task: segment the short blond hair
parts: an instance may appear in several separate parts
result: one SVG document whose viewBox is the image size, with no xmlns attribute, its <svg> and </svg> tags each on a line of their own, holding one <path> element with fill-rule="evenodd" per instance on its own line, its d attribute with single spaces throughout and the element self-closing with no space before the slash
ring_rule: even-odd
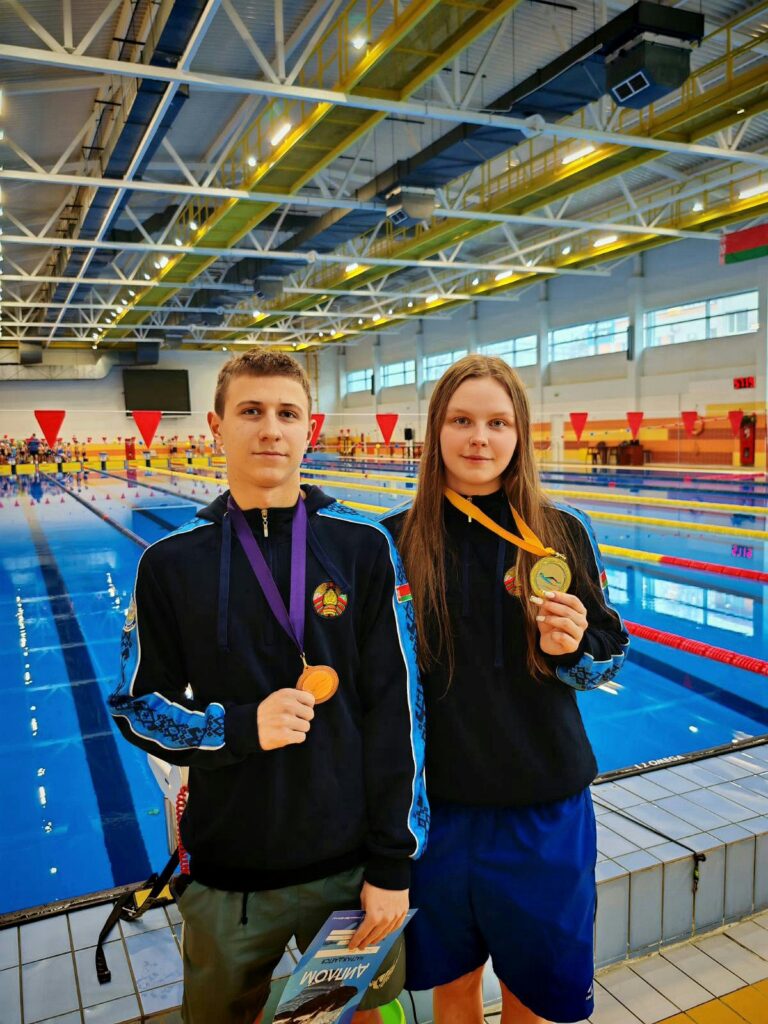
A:
<svg viewBox="0 0 768 1024">
<path fill-rule="evenodd" d="M 217 415 L 223 417 L 227 392 L 230 383 L 234 378 L 242 376 L 264 377 L 277 376 L 286 377 L 297 381 L 302 387 L 307 397 L 309 414 L 313 408 L 309 380 L 304 369 L 298 361 L 288 354 L 264 349 L 253 348 L 232 357 L 223 365 L 218 374 L 214 399 L 214 408 Z"/>
</svg>

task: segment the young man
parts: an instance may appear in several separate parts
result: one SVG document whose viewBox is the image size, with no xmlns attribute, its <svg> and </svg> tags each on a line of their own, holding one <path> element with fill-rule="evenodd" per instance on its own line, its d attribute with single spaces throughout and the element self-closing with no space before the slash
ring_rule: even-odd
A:
<svg viewBox="0 0 768 1024">
<path fill-rule="evenodd" d="M 109 703 L 123 735 L 144 750 L 190 768 L 188 804 L 181 823 L 182 841 L 191 858 L 191 884 L 177 892 L 184 925 L 185 1024 L 252 1024 L 267 1000 L 272 972 L 292 935 L 303 950 L 332 910 L 361 906 L 367 912 L 351 946 L 373 945 L 401 923 L 408 908 L 409 858 L 420 856 L 426 837 L 428 810 L 423 783 L 423 702 L 416 671 L 412 612 L 401 564 L 386 531 L 311 486 L 299 487 L 300 464 L 310 436 L 310 391 L 302 367 L 288 355 L 252 350 L 229 360 L 220 371 L 209 426 L 226 456 L 230 490 L 198 513 L 196 520 L 146 549 L 138 567 L 134 608 L 123 629 L 122 682 Z M 399 940 L 369 989 L 355 1023 L 380 1022 L 378 1007 L 392 1000 L 403 988 L 404 958 Z"/>
</svg>

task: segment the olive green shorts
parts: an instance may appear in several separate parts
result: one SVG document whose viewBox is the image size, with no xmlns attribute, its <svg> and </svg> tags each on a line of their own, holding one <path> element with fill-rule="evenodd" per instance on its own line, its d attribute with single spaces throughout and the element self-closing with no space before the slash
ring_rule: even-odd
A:
<svg viewBox="0 0 768 1024">
<path fill-rule="evenodd" d="M 248 894 L 243 915 L 243 894 L 210 888 L 193 880 L 176 899 L 183 919 L 182 949 L 184 973 L 183 1021 L 188 1024 L 251 1024 L 268 1000 L 272 974 L 283 956 L 288 943 L 294 935 L 299 951 L 304 952 L 332 910 L 359 908 L 363 874 L 361 867 L 309 883 Z M 365 1010 L 384 1005 L 396 998 L 404 986 L 405 964 L 403 937 L 400 936 L 372 982 L 359 1008 Z"/>
</svg>

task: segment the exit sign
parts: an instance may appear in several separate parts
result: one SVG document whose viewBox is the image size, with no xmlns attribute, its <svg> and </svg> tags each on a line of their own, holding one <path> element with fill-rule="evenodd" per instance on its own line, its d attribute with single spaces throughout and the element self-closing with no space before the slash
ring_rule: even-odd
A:
<svg viewBox="0 0 768 1024">
<path fill-rule="evenodd" d="M 755 376 L 746 376 L 744 377 L 737 377 L 733 378 L 733 386 L 736 390 L 755 388 Z"/>
</svg>

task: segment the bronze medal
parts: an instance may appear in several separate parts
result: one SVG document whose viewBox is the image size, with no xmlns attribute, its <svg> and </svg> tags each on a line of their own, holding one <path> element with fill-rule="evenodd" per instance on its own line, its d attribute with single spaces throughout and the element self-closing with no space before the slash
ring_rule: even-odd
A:
<svg viewBox="0 0 768 1024">
<path fill-rule="evenodd" d="M 296 684 L 297 689 L 313 694 L 317 704 L 322 703 L 332 698 L 338 688 L 339 682 L 338 674 L 332 667 L 324 665 L 306 665 Z"/>
<path fill-rule="evenodd" d="M 537 596 L 542 597 L 549 592 L 567 592 L 572 579 L 572 575 L 567 562 L 561 555 L 554 554 L 538 559 L 534 564 L 530 572 L 530 580 L 531 588 Z"/>
</svg>

